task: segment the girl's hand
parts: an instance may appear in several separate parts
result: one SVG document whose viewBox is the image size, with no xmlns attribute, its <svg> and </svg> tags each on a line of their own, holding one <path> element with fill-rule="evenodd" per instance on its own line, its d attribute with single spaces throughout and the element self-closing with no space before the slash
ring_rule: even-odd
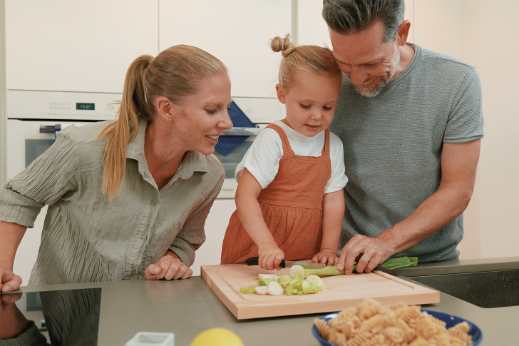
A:
<svg viewBox="0 0 519 346">
<path fill-rule="evenodd" d="M 164 256 L 155 264 L 151 264 L 147 267 L 145 271 L 145 275 L 147 279 L 155 279 L 159 280 L 162 279 L 171 280 L 182 279 L 186 279 L 192 276 L 193 272 L 190 268 L 185 265 L 176 254 L 168 250 Z"/>
<path fill-rule="evenodd" d="M 311 261 L 314 263 L 322 263 L 328 266 L 332 266 L 338 263 L 338 258 L 334 252 L 330 250 L 322 250 L 314 256 Z"/>
<path fill-rule="evenodd" d="M 259 256 L 258 263 L 260 268 L 263 269 L 271 270 L 275 269 L 279 270 L 281 269 L 280 264 L 283 259 L 284 259 L 284 255 L 283 251 L 279 248 L 275 242 L 267 242 L 259 245 Z"/>
</svg>

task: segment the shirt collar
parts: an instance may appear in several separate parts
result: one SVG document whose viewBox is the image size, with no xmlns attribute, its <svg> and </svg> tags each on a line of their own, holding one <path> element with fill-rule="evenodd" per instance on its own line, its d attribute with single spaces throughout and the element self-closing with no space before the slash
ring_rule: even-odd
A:
<svg viewBox="0 0 519 346">
<path fill-rule="evenodd" d="M 137 135 L 132 142 L 128 143 L 127 154 L 127 158 L 136 160 L 139 165 L 139 171 L 145 180 L 152 182 L 154 186 L 155 183 L 148 169 L 147 162 L 145 156 L 144 150 L 145 134 L 148 123 L 145 119 L 140 119 L 139 128 Z M 178 178 L 184 179 L 188 179 L 193 176 L 194 172 L 207 173 L 208 169 L 207 157 L 199 152 L 193 151 L 187 151 L 181 164 L 172 178 L 165 187 L 169 185 Z"/>
</svg>

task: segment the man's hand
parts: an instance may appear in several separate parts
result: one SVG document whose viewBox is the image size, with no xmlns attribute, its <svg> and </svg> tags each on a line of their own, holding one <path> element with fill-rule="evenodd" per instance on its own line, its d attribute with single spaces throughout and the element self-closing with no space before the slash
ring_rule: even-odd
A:
<svg viewBox="0 0 519 346">
<path fill-rule="evenodd" d="M 341 251 L 337 266 L 339 270 L 344 270 L 346 274 L 351 274 L 356 258 L 358 261 L 356 271 L 360 273 L 365 272 L 367 273 L 372 271 L 377 265 L 382 263 L 393 254 L 385 243 L 376 238 L 372 238 L 357 234 L 348 241 Z"/>
<path fill-rule="evenodd" d="M 171 280 L 182 279 L 186 279 L 192 276 L 193 272 L 190 268 L 185 265 L 176 254 L 168 250 L 164 256 L 155 264 L 151 264 L 147 267 L 145 271 L 145 275 L 147 279 L 155 279 L 159 280 L 162 279 Z"/>
<path fill-rule="evenodd" d="M 311 261 L 313 263 L 322 263 L 328 266 L 332 266 L 335 265 L 338 261 L 338 259 L 336 255 L 337 254 L 330 250 L 322 250 L 314 256 Z"/>
<path fill-rule="evenodd" d="M 259 256 L 258 263 L 260 268 L 263 269 L 271 270 L 275 269 L 279 270 L 281 269 L 280 264 L 283 259 L 284 259 L 284 255 L 283 251 L 279 248 L 275 242 L 266 242 L 259 245 L 259 252 L 258 250 Z"/>
<path fill-rule="evenodd" d="M 0 266 L 0 291 L 3 293 L 8 293 L 18 289 L 21 285 L 22 281 L 21 277 L 13 273 L 11 270 L 4 267 Z"/>
</svg>

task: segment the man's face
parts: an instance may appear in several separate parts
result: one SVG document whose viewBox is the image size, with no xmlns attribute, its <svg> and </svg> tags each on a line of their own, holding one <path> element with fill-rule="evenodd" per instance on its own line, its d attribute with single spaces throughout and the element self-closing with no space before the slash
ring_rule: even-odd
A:
<svg viewBox="0 0 519 346">
<path fill-rule="evenodd" d="M 398 45 L 394 42 L 383 43 L 384 25 L 379 21 L 369 28 L 357 33 L 349 34 L 340 34 L 330 30 L 330 35 L 334 56 L 343 72 L 350 78 L 352 83 L 360 94 L 364 96 L 373 97 L 377 95 L 387 83 L 389 83 L 395 74 L 400 60 Z"/>
</svg>

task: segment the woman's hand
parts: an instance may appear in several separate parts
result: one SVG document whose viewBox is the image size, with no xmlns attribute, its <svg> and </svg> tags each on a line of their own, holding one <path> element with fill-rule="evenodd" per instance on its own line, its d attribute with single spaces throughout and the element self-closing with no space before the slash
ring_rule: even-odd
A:
<svg viewBox="0 0 519 346">
<path fill-rule="evenodd" d="M 2 266 L 0 266 L 0 291 L 3 293 L 8 293 L 18 289 L 21 285 L 22 281 L 21 277 L 15 274 L 9 269 L 6 268 Z"/>
<path fill-rule="evenodd" d="M 3 321 L 0 324 L 0 340 L 9 339 L 15 337 L 24 331 L 27 327 L 29 323 L 28 321 L 18 308 L 15 303 L 22 298 L 22 294 L 7 294 L 5 295 L 0 295 L 0 321 Z"/>
<path fill-rule="evenodd" d="M 284 255 L 283 251 L 279 248 L 275 242 L 265 242 L 259 246 L 259 256 L 258 263 L 260 268 L 263 269 L 271 270 L 275 269 L 279 270 L 281 269 L 280 264 L 283 259 L 284 259 Z"/>
<path fill-rule="evenodd" d="M 330 250 L 324 249 L 319 252 L 312 258 L 311 262 L 316 263 L 322 263 L 328 266 L 332 266 L 336 264 L 338 262 L 338 258 L 334 252 Z"/>
<path fill-rule="evenodd" d="M 147 279 L 155 279 L 159 280 L 162 279 L 171 280 L 182 279 L 186 279 L 192 276 L 193 272 L 190 268 L 185 265 L 176 254 L 168 250 L 164 256 L 155 264 L 151 264 L 147 267 L 145 271 L 145 275 Z"/>
</svg>

